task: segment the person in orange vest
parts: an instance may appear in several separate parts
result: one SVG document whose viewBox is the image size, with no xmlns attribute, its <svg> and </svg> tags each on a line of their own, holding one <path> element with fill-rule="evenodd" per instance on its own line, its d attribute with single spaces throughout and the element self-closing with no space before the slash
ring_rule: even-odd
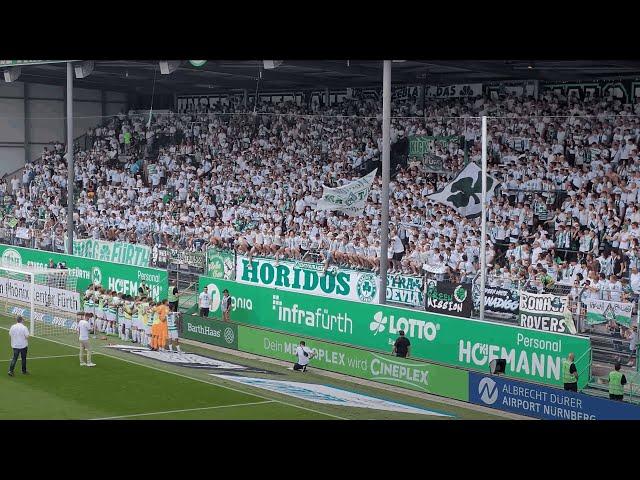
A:
<svg viewBox="0 0 640 480">
<path fill-rule="evenodd" d="M 168 335 L 168 330 L 167 317 L 171 310 L 168 303 L 168 299 L 164 299 L 156 308 L 156 311 L 158 315 L 159 322 L 157 325 L 156 330 L 157 348 L 163 351 L 165 350 L 169 334 Z"/>
</svg>

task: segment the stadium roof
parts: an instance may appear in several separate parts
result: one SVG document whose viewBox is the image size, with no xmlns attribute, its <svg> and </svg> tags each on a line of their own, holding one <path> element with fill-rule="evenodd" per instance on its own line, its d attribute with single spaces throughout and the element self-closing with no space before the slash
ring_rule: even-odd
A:
<svg viewBox="0 0 640 480">
<path fill-rule="evenodd" d="M 83 79 L 76 79 L 73 84 L 79 87 L 111 89 L 141 94 L 152 94 L 155 71 L 156 80 L 155 93 L 160 94 L 200 94 L 223 93 L 236 90 L 246 89 L 253 92 L 260 77 L 260 91 L 282 91 L 330 88 L 330 89 L 380 87 L 382 79 L 382 61 L 366 60 L 285 60 L 274 69 L 265 69 L 262 60 L 218 61 L 208 61 L 203 67 L 196 67 L 183 60 L 177 70 L 168 75 L 160 75 L 158 60 L 100 60 L 95 62 L 94 73 Z M 408 60 L 394 62 L 392 68 L 392 80 L 394 84 L 430 85 L 456 83 L 533 80 L 550 81 L 586 81 L 604 78 L 640 76 L 640 60 Z M 64 85 L 66 76 L 65 64 L 52 64 L 23 66 L 20 81 L 39 83 Z"/>
</svg>

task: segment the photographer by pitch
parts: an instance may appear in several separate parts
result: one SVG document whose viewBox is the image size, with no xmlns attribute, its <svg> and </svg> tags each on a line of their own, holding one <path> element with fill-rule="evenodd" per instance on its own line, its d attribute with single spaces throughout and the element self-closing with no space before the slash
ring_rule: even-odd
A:
<svg viewBox="0 0 640 480">
<path fill-rule="evenodd" d="M 307 366 L 311 358 L 315 355 L 314 352 L 305 345 L 305 341 L 300 341 L 300 343 L 296 350 L 295 354 L 298 358 L 297 362 L 294 364 L 293 369 L 295 371 L 299 371 L 306 372 Z"/>
</svg>

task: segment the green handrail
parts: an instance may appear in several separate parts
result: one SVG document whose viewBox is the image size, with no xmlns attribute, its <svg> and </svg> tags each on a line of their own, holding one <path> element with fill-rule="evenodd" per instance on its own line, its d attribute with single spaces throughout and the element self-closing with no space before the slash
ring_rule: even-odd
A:
<svg viewBox="0 0 640 480">
<path fill-rule="evenodd" d="M 586 351 L 577 359 L 574 362 L 577 366 L 585 355 L 589 354 L 589 361 L 586 367 L 581 370 L 578 370 L 578 379 L 586 371 L 588 380 L 587 385 L 591 380 L 591 368 L 593 357 L 593 353 L 592 349 L 590 345 L 587 351 Z"/>
</svg>

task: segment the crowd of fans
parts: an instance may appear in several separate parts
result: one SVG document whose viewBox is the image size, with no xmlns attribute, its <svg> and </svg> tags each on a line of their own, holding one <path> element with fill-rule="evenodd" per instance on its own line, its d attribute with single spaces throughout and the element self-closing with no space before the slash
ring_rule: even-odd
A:
<svg viewBox="0 0 640 480">
<path fill-rule="evenodd" d="M 78 237 L 134 242 L 195 251 L 210 247 L 233 248 L 242 254 L 286 258 L 309 258 L 308 251 L 334 264 L 376 271 L 379 267 L 381 178 L 376 176 L 363 215 L 356 217 L 314 209 L 324 185 L 336 187 L 360 177 L 379 165 L 381 146 L 381 101 L 354 97 L 334 105 L 258 104 L 256 111 L 234 102 L 224 107 L 154 116 L 148 125 L 146 116 L 120 114 L 86 133 L 91 146 L 75 153 L 75 180 L 79 193 L 74 214 Z M 427 99 L 423 108 L 415 98 L 393 101 L 391 141 L 396 142 L 414 135 L 459 136 L 465 139 L 433 152 L 442 158 L 447 174 L 429 173 L 419 160 L 400 164 L 390 184 L 390 273 L 422 274 L 426 271 L 461 281 L 472 280 L 479 268 L 480 218 L 464 218 L 454 210 L 426 198 L 444 187 L 464 165 L 465 158 L 480 163 L 480 115 L 497 116 L 489 120 L 488 137 L 490 174 L 501 183 L 489 205 L 487 262 L 490 267 L 489 284 L 522 282 L 542 288 L 558 285 L 615 301 L 640 292 L 640 165 L 637 146 L 640 132 L 640 103 L 626 104 L 615 98 L 568 98 L 545 92 L 537 99 L 526 97 Z M 27 165 L 22 179 L 0 183 L 5 208 L 3 227 L 22 230 L 24 242 L 33 241 L 39 249 L 63 249 L 67 174 L 62 143 L 45 148 L 42 158 Z"/>
</svg>

